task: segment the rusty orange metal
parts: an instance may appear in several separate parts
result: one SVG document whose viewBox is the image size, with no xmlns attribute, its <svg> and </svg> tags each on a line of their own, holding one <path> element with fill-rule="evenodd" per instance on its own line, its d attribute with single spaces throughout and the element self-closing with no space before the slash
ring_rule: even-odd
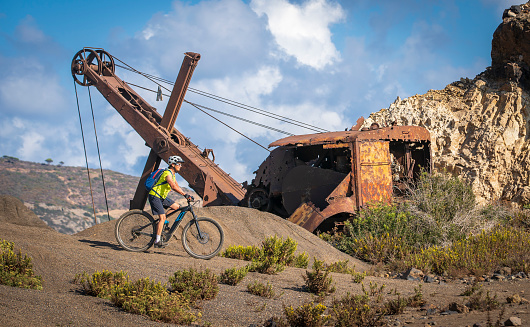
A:
<svg viewBox="0 0 530 327">
<path fill-rule="evenodd" d="M 352 129 L 347 131 L 291 136 L 270 143 L 270 147 L 276 147 L 258 169 L 244 200 L 249 202 L 248 193 L 259 192 L 260 196 L 259 201 L 254 200 L 255 208 L 271 211 L 284 217 L 310 231 L 331 229 L 334 223 L 346 219 L 363 207 L 378 202 L 391 203 L 393 193 L 418 176 L 422 168 L 430 171 L 432 167 L 430 143 L 430 134 L 425 128 L 416 126 L 391 126 L 380 128 L 375 123 L 369 128 L 359 129 L 363 121 L 362 117 Z"/>
<path fill-rule="evenodd" d="M 173 155 L 179 155 L 185 160 L 180 175 L 188 182 L 190 187 L 203 199 L 203 205 L 237 205 L 243 198 L 246 191 L 241 184 L 236 181 L 211 160 L 208 154 L 214 156 L 212 152 L 204 154 L 200 149 L 174 127 L 177 116 L 193 72 L 200 58 L 199 54 L 190 52 L 186 53 L 169 101 L 163 116 L 161 115 L 128 85 L 115 74 L 113 57 L 102 49 L 84 48 L 75 55 L 71 65 L 73 78 L 80 85 L 89 86 L 93 85 L 117 111 L 135 130 L 145 141 L 151 151 L 134 197 L 131 201 L 131 209 L 143 209 L 147 196 L 143 184 L 148 175 L 157 168 L 162 160 L 166 160 Z"/>
</svg>

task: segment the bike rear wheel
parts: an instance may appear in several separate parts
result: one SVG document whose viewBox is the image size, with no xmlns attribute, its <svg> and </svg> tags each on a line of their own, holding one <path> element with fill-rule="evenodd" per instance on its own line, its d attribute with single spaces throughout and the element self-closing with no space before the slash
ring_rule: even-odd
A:
<svg viewBox="0 0 530 327">
<path fill-rule="evenodd" d="M 224 241 L 224 233 L 220 225 L 214 219 L 203 217 L 199 217 L 188 222 L 184 228 L 182 234 L 182 243 L 184 248 L 189 255 L 195 258 L 202 259 L 209 259 L 215 256 L 220 251 Z"/>
<path fill-rule="evenodd" d="M 115 230 L 115 236 L 118 243 L 125 249 L 129 251 L 138 252 L 144 251 L 150 248 L 153 244 L 155 240 L 155 227 L 154 220 L 150 214 L 141 210 L 130 210 L 121 216 L 116 223 Z"/>
</svg>

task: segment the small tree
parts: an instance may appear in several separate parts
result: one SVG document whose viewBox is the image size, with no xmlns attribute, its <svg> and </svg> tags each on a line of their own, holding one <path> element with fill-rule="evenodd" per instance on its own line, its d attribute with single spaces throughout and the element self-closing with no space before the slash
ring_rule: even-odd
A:
<svg viewBox="0 0 530 327">
<path fill-rule="evenodd" d="M 44 161 L 47 162 L 48 165 L 52 163 L 54 161 L 50 158 L 48 158 Z"/>
</svg>

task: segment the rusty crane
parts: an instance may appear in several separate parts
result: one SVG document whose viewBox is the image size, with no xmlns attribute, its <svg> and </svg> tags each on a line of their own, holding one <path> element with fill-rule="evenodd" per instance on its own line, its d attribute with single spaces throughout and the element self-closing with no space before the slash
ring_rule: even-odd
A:
<svg viewBox="0 0 530 327">
<path fill-rule="evenodd" d="M 327 226 L 354 213 L 360 208 L 374 201 L 390 202 L 394 189 L 417 176 L 421 167 L 431 171 L 430 134 L 425 128 L 414 126 L 393 126 L 381 128 L 375 125 L 370 128 L 361 129 L 362 119 L 350 131 L 291 136 L 274 142 L 268 146 L 275 148 L 255 172 L 256 176 L 249 185 L 238 183 L 209 158 L 210 151 L 202 151 L 177 130 L 174 126 L 191 78 L 200 58 L 199 54 L 190 52 L 186 53 L 163 116 L 142 98 L 125 82 L 116 76 L 114 58 L 102 48 L 84 48 L 75 55 L 71 64 L 72 75 L 76 83 L 83 86 L 95 86 L 105 98 L 145 141 L 151 150 L 134 196 L 130 203 L 130 209 L 144 209 L 147 197 L 143 184 L 149 174 L 171 155 L 181 155 L 186 161 L 181 175 L 202 199 L 205 206 L 224 205 L 241 205 L 278 214 L 310 231 Z"/>
</svg>

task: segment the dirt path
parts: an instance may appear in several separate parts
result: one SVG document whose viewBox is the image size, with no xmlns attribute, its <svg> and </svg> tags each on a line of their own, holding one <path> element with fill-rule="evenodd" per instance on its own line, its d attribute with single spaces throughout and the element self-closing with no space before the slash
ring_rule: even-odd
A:
<svg viewBox="0 0 530 327">
<path fill-rule="evenodd" d="M 18 217 L 12 217 L 10 222 L 0 219 L 0 238 L 15 242 L 15 246 L 32 257 L 35 271 L 44 279 L 43 291 L 29 290 L 0 286 L 0 326 L 117 326 L 133 324 L 139 326 L 158 326 L 163 324 L 152 322 L 142 317 L 126 313 L 114 307 L 107 301 L 80 294 L 77 286 L 70 282 L 76 274 L 84 271 L 91 273 L 96 270 L 127 271 L 132 279 L 147 277 L 164 282 L 177 270 L 193 267 L 199 270 L 209 269 L 218 274 L 233 266 L 244 266 L 247 262 L 217 257 L 207 261 L 190 258 L 181 248 L 180 242 L 173 242 L 167 249 L 137 253 L 131 253 L 123 250 L 117 245 L 113 235 L 114 222 L 103 223 L 75 235 L 64 235 L 45 227 L 23 226 L 11 223 Z M 220 285 L 220 291 L 216 299 L 202 303 L 202 321 L 213 326 L 242 326 L 259 325 L 274 315 L 281 315 L 283 305 L 297 306 L 312 299 L 311 295 L 303 290 L 305 269 L 289 268 L 274 276 L 250 272 L 238 286 Z M 277 217 L 270 215 L 257 215 L 251 209 L 223 207 L 201 210 L 202 215 L 211 215 L 221 222 L 227 236 L 225 246 L 233 244 L 245 245 L 258 244 L 270 233 L 294 238 L 298 243 L 300 251 L 306 251 L 310 256 L 331 262 L 348 259 L 359 271 L 369 267 L 336 250 L 312 234 Z M 440 315 L 440 309 L 428 317 L 425 311 L 410 309 L 404 314 L 392 318 L 392 325 L 422 326 L 434 322 L 437 326 L 471 326 L 476 323 L 486 326 L 487 317 L 485 312 L 474 312 L 463 314 Z M 460 280 L 446 283 L 423 283 L 423 296 L 430 304 L 441 309 L 450 302 L 463 302 L 464 298 L 460 295 L 466 286 Z M 524 279 L 511 281 L 484 283 L 484 288 L 498 295 L 502 303 L 507 296 L 516 293 L 530 298 L 530 280 Z M 387 293 L 395 289 L 404 296 L 412 295 L 419 282 L 385 278 L 367 277 L 364 281 L 365 286 L 370 283 L 385 284 Z M 324 302 L 328 306 L 334 296 L 338 298 L 348 293 L 362 294 L 361 285 L 353 283 L 350 275 L 332 274 L 337 292 Z M 246 291 L 246 285 L 256 280 L 271 283 L 276 293 L 282 295 L 274 299 L 267 299 L 252 295 Z M 522 319 L 524 326 L 530 323 L 529 305 L 507 305 L 504 317 L 517 316 Z M 497 320 L 498 310 L 491 313 L 493 321 Z"/>
</svg>

